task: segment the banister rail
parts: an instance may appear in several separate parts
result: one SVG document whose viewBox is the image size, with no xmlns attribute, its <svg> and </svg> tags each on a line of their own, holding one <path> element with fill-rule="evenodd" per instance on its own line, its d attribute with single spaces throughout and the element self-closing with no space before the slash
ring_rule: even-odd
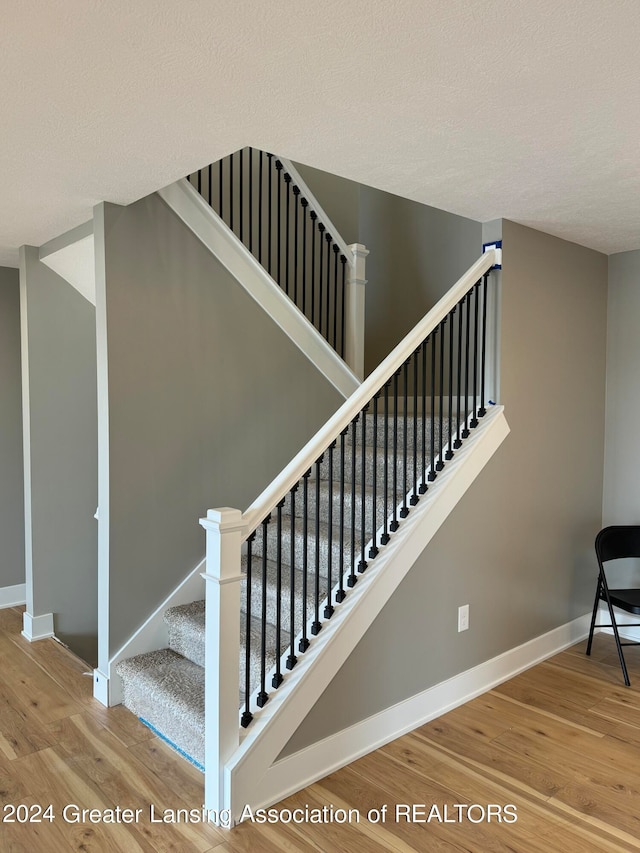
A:
<svg viewBox="0 0 640 853">
<path fill-rule="evenodd" d="M 264 517 L 273 510 L 316 461 L 362 409 L 389 380 L 396 371 L 482 277 L 498 262 L 497 250 L 491 248 L 477 260 L 389 354 L 313 437 L 307 443 L 283 470 L 277 478 L 263 491 L 243 514 L 243 520 L 246 525 L 246 537 L 256 530 Z"/>
</svg>

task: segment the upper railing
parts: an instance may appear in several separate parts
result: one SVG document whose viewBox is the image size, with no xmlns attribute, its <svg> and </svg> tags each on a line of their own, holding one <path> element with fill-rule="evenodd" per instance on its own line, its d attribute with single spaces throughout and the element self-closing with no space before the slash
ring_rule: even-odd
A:
<svg viewBox="0 0 640 853">
<path fill-rule="evenodd" d="M 356 254 L 339 235 L 293 165 L 289 161 L 258 149 L 246 147 L 188 176 L 190 182 L 340 356 L 361 376 L 360 365 L 352 363 L 350 331 L 353 309 L 348 292 L 350 283 L 354 283 L 358 275 Z"/>
</svg>

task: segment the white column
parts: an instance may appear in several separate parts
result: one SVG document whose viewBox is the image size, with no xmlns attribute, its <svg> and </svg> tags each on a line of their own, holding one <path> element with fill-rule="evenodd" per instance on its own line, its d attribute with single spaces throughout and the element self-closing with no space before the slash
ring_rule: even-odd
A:
<svg viewBox="0 0 640 853">
<path fill-rule="evenodd" d="M 208 511 L 206 519 L 201 519 L 200 524 L 206 529 L 206 572 L 203 576 L 206 582 L 205 729 L 205 804 L 207 808 L 217 810 L 231 807 L 229 790 L 225 790 L 224 766 L 239 745 L 239 677 L 241 550 L 245 527 L 240 510 L 225 507 Z"/>
<path fill-rule="evenodd" d="M 345 326 L 345 350 L 344 359 L 354 373 L 361 381 L 364 377 L 364 345 L 365 323 L 365 262 L 369 252 L 364 245 L 358 243 L 348 246 L 354 257 L 354 264 L 349 266 L 346 285 Z"/>
</svg>

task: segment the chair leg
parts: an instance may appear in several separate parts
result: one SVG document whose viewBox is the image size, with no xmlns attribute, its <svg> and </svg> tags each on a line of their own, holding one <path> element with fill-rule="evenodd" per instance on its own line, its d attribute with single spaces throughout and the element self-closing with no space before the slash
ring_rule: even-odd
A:
<svg viewBox="0 0 640 853">
<path fill-rule="evenodd" d="M 595 624 L 601 591 L 601 579 L 599 574 L 593 610 L 588 642 L 586 650 L 586 655 L 590 657 Z"/>
<path fill-rule="evenodd" d="M 626 686 L 630 687 L 630 682 L 624 657 L 613 609 L 608 594 L 608 590 L 605 588 L 606 599 L 610 615 L 620 663 L 623 673 L 624 681 Z"/>
</svg>

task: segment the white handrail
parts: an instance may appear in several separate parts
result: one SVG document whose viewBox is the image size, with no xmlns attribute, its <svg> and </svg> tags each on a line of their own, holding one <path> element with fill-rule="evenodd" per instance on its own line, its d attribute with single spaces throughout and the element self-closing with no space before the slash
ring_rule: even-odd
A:
<svg viewBox="0 0 640 853">
<path fill-rule="evenodd" d="M 393 375 L 396 371 L 458 303 L 467 292 L 498 262 L 498 250 L 490 249 L 478 259 L 456 283 L 416 325 L 310 440 L 243 514 L 243 520 L 246 525 L 246 536 L 250 535 L 262 521 L 311 467 L 319 457 Z"/>
<path fill-rule="evenodd" d="M 326 233 L 330 234 L 333 242 L 339 247 L 340 251 L 346 258 L 349 265 L 353 267 L 355 260 L 354 254 L 340 234 L 320 204 L 315 196 L 291 161 L 283 157 L 275 156 L 283 165 L 284 171 L 290 174 L 294 185 L 298 186 L 301 191 L 301 195 L 309 201 L 310 207 L 318 216 L 318 221 L 322 223 L 326 229 Z"/>
</svg>

